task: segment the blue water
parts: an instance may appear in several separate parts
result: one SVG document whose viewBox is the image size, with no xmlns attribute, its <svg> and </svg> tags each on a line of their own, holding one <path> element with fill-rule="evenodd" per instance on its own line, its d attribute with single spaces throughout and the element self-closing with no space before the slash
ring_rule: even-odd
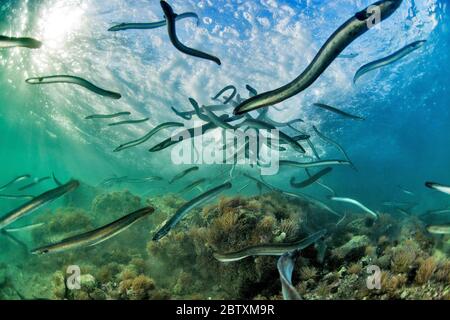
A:
<svg viewBox="0 0 450 320">
<path fill-rule="evenodd" d="M 105 30 L 117 23 L 158 21 L 163 17 L 158 1 L 138 0 L 129 1 L 71 0 L 20 1 L 2 0 L 0 4 L 0 34 L 10 36 L 29 36 L 43 41 L 43 47 L 37 51 L 20 48 L 0 50 L 0 182 L 6 182 L 18 175 L 28 173 L 35 177 L 49 176 L 53 172 L 63 181 L 74 178 L 93 186 L 112 176 L 142 177 L 156 175 L 169 180 L 173 175 L 190 166 L 176 166 L 171 163 L 170 149 L 157 153 L 149 153 L 148 149 L 170 135 L 170 130 L 162 132 L 143 145 L 118 153 L 112 152 L 118 145 L 140 137 L 160 123 L 168 121 L 182 121 L 169 109 L 191 110 L 187 97 L 193 97 L 202 104 L 214 104 L 210 97 L 227 85 L 234 84 L 243 97 L 247 97 L 245 85 L 250 84 L 262 93 L 288 83 L 302 72 L 332 32 L 354 13 L 370 4 L 369 0 L 324 1 L 261 0 L 237 1 L 170 1 L 176 12 L 194 11 L 200 16 L 201 22 L 197 27 L 194 20 L 186 19 L 177 24 L 179 38 L 189 45 L 220 57 L 223 66 L 182 54 L 171 45 L 165 28 L 112 33 Z M 447 0 L 405 0 L 398 11 L 380 26 L 357 39 L 344 53 L 358 53 L 354 59 L 337 59 L 310 88 L 279 105 L 283 111 L 270 109 L 269 117 L 281 122 L 301 117 L 305 121 L 298 128 L 312 135 L 312 141 L 323 159 L 343 158 L 340 153 L 313 134 L 312 124 L 342 145 L 358 169 L 339 167 L 321 180 L 342 196 L 357 199 L 374 210 L 382 212 L 388 209 L 381 204 L 386 201 L 408 201 L 420 203 L 412 210 L 417 216 L 429 210 L 450 207 L 449 196 L 425 188 L 424 183 L 429 180 L 450 184 L 450 78 L 447 71 L 450 61 L 450 24 Z M 54 74 L 73 74 L 86 78 L 103 87 L 121 93 L 123 98 L 117 101 L 103 98 L 79 87 L 65 84 L 30 86 L 23 81 L 29 77 Z M 383 57 L 416 40 L 427 40 L 426 45 L 395 64 L 367 74 L 354 86 L 351 81 L 357 69 L 366 63 Z M 108 127 L 109 120 L 88 121 L 83 117 L 99 113 L 114 113 L 130 110 L 132 119 L 149 117 L 150 121 L 137 125 Z M 115 186 L 115 190 L 130 189 L 138 195 L 154 195 L 177 192 L 164 181 L 142 185 Z M 312 106 L 316 102 L 322 102 L 364 117 L 366 121 L 352 121 Z M 290 176 L 306 177 L 302 170 L 283 170 L 280 175 L 266 178 L 274 185 L 288 190 Z M 202 177 L 212 177 L 231 167 L 204 166 L 196 176 L 187 177 L 186 184 Z M 328 201 L 324 189 L 315 185 L 301 191 Z M 22 204 L 16 200 L 0 200 L 0 212 L 6 212 Z M 54 181 L 48 180 L 30 191 L 35 195 L 54 187 Z M 350 206 L 333 203 L 333 207 L 343 212 L 357 210 Z M 287 158 L 299 161 L 307 160 L 291 150 Z M 250 195 L 259 192 L 252 184 L 244 193 Z M 245 184 L 239 178 L 230 196 Z M 208 184 L 215 185 L 226 180 L 226 175 Z M 402 192 L 399 186 L 414 192 L 412 197 Z M 242 172 L 258 172 L 248 167 L 241 167 Z M 55 208 L 61 205 L 58 201 L 49 206 Z M 8 260 L 1 252 L 0 260 Z"/>
</svg>

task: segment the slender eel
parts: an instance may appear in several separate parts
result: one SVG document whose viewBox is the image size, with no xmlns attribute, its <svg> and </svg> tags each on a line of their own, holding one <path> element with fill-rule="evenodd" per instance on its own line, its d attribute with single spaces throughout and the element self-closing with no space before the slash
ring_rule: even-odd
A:
<svg viewBox="0 0 450 320">
<path fill-rule="evenodd" d="M 306 139 L 306 140 L 309 146 L 317 160 L 321 160 L 320 156 L 318 152 L 310 138 Z"/>
<path fill-rule="evenodd" d="M 191 183 L 184 188 L 178 193 L 183 194 L 184 194 L 189 192 L 195 188 L 196 188 L 200 185 L 207 181 L 207 179 L 205 178 L 201 178 Z"/>
<path fill-rule="evenodd" d="M 140 138 L 121 145 L 114 150 L 114 152 L 118 152 L 141 144 L 146 142 L 147 141 L 153 136 L 160 131 L 167 128 L 174 127 L 184 127 L 184 124 L 176 122 L 167 122 L 157 126 L 144 136 Z"/>
<path fill-rule="evenodd" d="M 365 119 L 365 118 L 358 116 L 353 115 L 343 111 L 331 106 L 321 103 L 314 103 L 314 106 L 327 110 L 340 115 L 347 118 L 355 120 L 359 120 L 364 121 Z"/>
<path fill-rule="evenodd" d="M 216 57 L 211 55 L 192 48 L 190 48 L 181 43 L 178 38 L 176 32 L 176 20 L 177 14 L 175 14 L 171 6 L 165 1 L 160 1 L 161 6 L 164 12 L 166 18 L 169 36 L 172 43 L 179 51 L 188 55 L 213 61 L 219 65 L 221 65 L 221 61 Z"/>
<path fill-rule="evenodd" d="M 192 167 L 187 169 L 179 173 L 172 178 L 169 182 L 169 184 L 171 184 L 181 179 L 190 173 L 200 170 L 198 166 L 194 166 Z"/>
<path fill-rule="evenodd" d="M 150 149 L 149 152 L 158 152 L 163 150 L 184 140 L 179 138 L 186 136 L 190 138 L 193 138 L 200 134 L 202 135 L 206 133 L 206 131 L 211 130 L 217 128 L 217 127 L 214 123 L 210 122 L 198 127 L 196 127 L 188 129 L 163 141 Z M 229 118 L 227 117 L 229 116 L 225 115 L 223 116 Z"/>
<path fill-rule="evenodd" d="M 283 300 L 302 300 L 298 292 L 295 288 L 292 283 L 292 275 L 295 263 L 295 259 L 293 253 L 286 253 L 280 257 L 277 263 L 277 267 L 280 277 L 282 288 Z"/>
<path fill-rule="evenodd" d="M 247 247 L 238 251 L 224 254 L 214 253 L 214 257 L 221 262 L 232 262 L 241 260 L 251 256 L 281 256 L 286 253 L 304 249 L 309 246 L 313 244 L 321 238 L 324 237 L 327 231 L 325 229 L 317 232 L 309 236 L 308 237 L 292 243 L 279 243 L 259 245 Z"/>
<path fill-rule="evenodd" d="M 37 223 L 35 224 L 27 225 L 19 227 L 14 228 L 4 229 L 6 232 L 10 233 L 23 232 L 33 230 L 41 227 L 45 224 L 43 223 Z"/>
<path fill-rule="evenodd" d="M 96 114 L 85 117 L 85 120 L 100 119 L 109 119 L 116 118 L 118 117 L 131 115 L 131 113 L 129 112 L 117 112 L 119 113 L 109 114 Z"/>
<path fill-rule="evenodd" d="M 430 225 L 426 227 L 426 228 L 429 233 L 441 235 L 446 235 L 450 234 L 450 224 L 443 224 L 441 225 Z"/>
<path fill-rule="evenodd" d="M 330 187 L 326 185 L 321 182 L 319 181 L 321 180 L 317 180 L 316 183 L 331 193 L 332 196 L 336 196 L 336 194 L 335 190 L 334 190 Z M 307 168 L 305 170 L 308 176 L 311 177 L 312 177 L 312 176 Z"/>
<path fill-rule="evenodd" d="M 351 53 L 349 54 L 341 54 L 337 57 L 339 58 L 344 59 L 352 59 L 358 56 L 360 54 L 356 53 Z"/>
<path fill-rule="evenodd" d="M 356 83 L 358 79 L 362 77 L 365 74 L 373 70 L 389 65 L 393 64 L 414 51 L 422 47 L 426 43 L 425 39 L 420 41 L 417 41 L 407 45 L 401 49 L 390 55 L 384 58 L 374 61 L 363 66 L 357 71 L 352 82 Z"/>
<path fill-rule="evenodd" d="M 15 200 L 24 200 L 22 199 L 30 200 L 34 198 L 34 196 L 30 195 L 16 195 L 4 194 L 0 194 L 0 199 Z"/>
<path fill-rule="evenodd" d="M 203 114 L 196 100 L 192 98 L 189 98 L 189 101 L 193 107 L 196 114 L 199 119 L 204 121 L 206 122 L 210 122 L 210 121 L 209 117 Z"/>
<path fill-rule="evenodd" d="M 410 196 L 415 196 L 415 194 L 411 191 L 399 185 L 398 188 L 404 193 Z"/>
<path fill-rule="evenodd" d="M 251 86 L 247 84 L 246 87 L 246 88 L 249 92 L 250 97 L 256 96 L 258 93 L 256 89 Z"/>
<path fill-rule="evenodd" d="M 268 184 L 263 181 L 260 181 L 264 183 L 270 190 L 278 192 L 286 196 L 298 199 L 309 202 L 322 209 L 342 219 L 343 215 L 330 208 L 330 207 L 321 201 L 311 196 L 301 193 L 294 193 L 285 191 L 277 188 Z M 257 179 L 250 176 L 246 176 L 257 181 L 259 181 Z M 245 173 L 244 176 L 246 175 Z"/>
<path fill-rule="evenodd" d="M 270 124 L 267 123 L 263 121 L 254 119 L 247 119 L 239 125 L 239 127 L 243 126 L 247 126 L 256 129 L 272 130 L 276 130 L 276 128 Z M 278 131 L 278 132 L 280 139 L 284 141 L 292 147 L 292 148 L 301 153 L 305 153 L 306 151 L 300 144 L 291 137 L 279 130 Z"/>
<path fill-rule="evenodd" d="M 179 111 L 173 107 L 172 108 L 172 109 L 177 115 L 186 120 L 191 120 L 193 116 L 197 114 L 195 110 L 191 111 L 183 111 L 185 112 Z M 219 105 L 214 105 L 202 106 L 204 107 L 200 108 L 200 111 L 202 111 L 206 108 L 207 108 L 212 111 L 223 111 L 229 108 L 229 105 L 221 104 Z"/>
<path fill-rule="evenodd" d="M 336 30 L 326 42 L 320 50 L 313 60 L 302 74 L 290 83 L 278 89 L 260 94 L 245 101 L 234 109 L 234 114 L 243 114 L 259 108 L 265 107 L 277 104 L 298 94 L 313 84 L 330 65 L 352 42 L 365 33 L 377 22 L 374 19 L 373 8 L 377 7 L 380 19 L 380 22 L 386 19 L 390 16 L 398 9 L 403 0 L 382 0 L 357 13 Z"/>
<path fill-rule="evenodd" d="M 325 166 L 336 165 L 349 165 L 351 164 L 347 161 L 341 160 L 325 160 L 321 161 L 311 162 L 304 163 L 287 160 L 282 160 L 279 162 L 280 166 L 291 166 L 301 168 L 309 168 Z"/>
<path fill-rule="evenodd" d="M 438 183 L 430 182 L 426 182 L 426 187 L 439 191 L 446 194 L 450 195 L 450 186 L 443 185 Z"/>
<path fill-rule="evenodd" d="M 171 108 L 177 116 L 178 116 L 185 120 L 191 120 L 193 115 L 193 113 L 191 112 L 186 112 L 178 111 L 176 108 L 172 107 Z"/>
<path fill-rule="evenodd" d="M 56 177 L 53 171 L 52 173 L 52 178 L 56 185 L 59 186 L 63 185 L 64 184 L 60 182 Z"/>
<path fill-rule="evenodd" d="M 139 178 L 130 178 L 126 177 L 121 179 L 120 183 L 136 184 L 149 183 L 147 182 L 162 181 L 163 179 L 164 178 L 157 176 L 149 176 L 151 177 Z"/>
<path fill-rule="evenodd" d="M 145 119 L 135 120 L 129 120 L 117 122 L 108 124 L 108 126 L 115 126 L 129 124 L 137 124 L 141 123 L 146 122 L 150 119 L 148 118 L 143 118 Z"/>
<path fill-rule="evenodd" d="M 2 229 L 1 231 L 0 229 L 0 234 L 4 235 L 6 238 L 16 245 L 22 248 L 24 252 L 27 252 L 28 254 L 28 248 L 25 243 L 17 238 L 12 234 L 9 233 L 4 230 L 6 229 Z"/>
<path fill-rule="evenodd" d="M 204 112 L 205 112 L 208 118 L 208 120 L 215 124 L 218 127 L 227 130 L 234 130 L 237 128 L 233 126 L 222 120 L 223 119 L 212 112 L 212 111 L 207 108 L 204 108 Z"/>
<path fill-rule="evenodd" d="M 137 29 L 139 30 L 146 29 L 152 29 L 159 28 L 167 25 L 166 19 L 165 20 L 159 21 L 151 23 L 122 23 L 118 25 L 116 25 L 108 29 L 108 31 L 114 32 L 121 31 Z M 197 14 L 192 12 L 188 12 L 177 15 L 175 19 L 178 21 L 179 20 L 187 18 L 193 18 L 197 20 L 197 25 L 198 27 L 199 23 L 200 20 Z"/>
<path fill-rule="evenodd" d="M 0 48 L 6 48 L 23 47 L 31 49 L 37 49 L 41 47 L 42 46 L 42 42 L 32 38 L 23 37 L 19 38 L 3 36 L 0 35 Z"/>
<path fill-rule="evenodd" d="M 232 188 L 232 183 L 228 182 L 219 186 L 209 190 L 188 202 L 179 209 L 177 211 L 153 237 L 153 241 L 158 241 L 169 233 L 171 229 L 175 227 L 191 210 L 197 207 L 214 198 L 221 193 L 226 190 Z"/>
<path fill-rule="evenodd" d="M 349 162 L 353 169 L 357 171 L 357 169 L 353 163 L 350 159 L 346 152 L 338 143 L 333 140 L 329 138 L 323 134 L 314 126 L 313 125 L 313 129 L 318 136 L 323 140 L 328 143 L 334 145 L 344 156 L 348 162 Z"/>
<path fill-rule="evenodd" d="M 42 182 L 46 181 L 52 178 L 48 177 L 43 177 L 41 178 L 40 178 L 18 189 L 18 191 L 23 191 L 31 188 L 41 183 Z"/>
<path fill-rule="evenodd" d="M 348 198 L 334 197 L 329 198 L 334 201 L 342 202 L 352 204 L 360 208 L 365 211 L 371 215 L 375 218 L 378 218 L 378 214 L 368 208 L 362 204 L 358 201 L 353 199 Z"/>
<path fill-rule="evenodd" d="M 30 201 L 15 209 L 0 218 L 0 229 L 2 229 L 16 221 L 21 218 L 22 218 L 38 209 L 47 204 L 64 195 L 65 194 L 74 190 L 79 186 L 79 181 L 73 180 L 68 183 L 46 192 L 36 197 Z"/>
<path fill-rule="evenodd" d="M 14 178 L 13 179 L 2 186 L 0 187 L 0 191 L 4 190 L 8 188 L 12 185 L 18 183 L 22 181 L 30 178 L 31 176 L 28 174 L 24 174 L 26 175 L 21 175 Z"/>
<path fill-rule="evenodd" d="M 27 79 L 26 83 L 33 85 L 51 84 L 60 83 L 64 83 L 75 84 L 85 88 L 90 91 L 99 95 L 117 100 L 121 98 L 121 94 L 103 89 L 84 79 L 79 77 L 67 75 L 57 75 L 53 76 L 36 77 Z"/>
<path fill-rule="evenodd" d="M 233 99 L 236 95 L 237 94 L 237 90 L 235 86 L 231 85 L 225 87 L 221 90 L 213 97 L 212 96 L 212 100 L 217 100 L 221 95 L 227 91 L 232 90 L 232 94 L 224 101 L 224 104 L 228 104 L 229 102 L 233 100 Z"/>
<path fill-rule="evenodd" d="M 299 183 L 295 182 L 295 177 L 291 178 L 290 183 L 291 187 L 296 188 L 304 188 L 314 183 L 322 177 L 328 174 L 332 171 L 332 167 L 328 167 L 324 169 L 313 175 L 306 180 Z"/>
<path fill-rule="evenodd" d="M 121 218 L 105 226 L 88 232 L 65 239 L 57 243 L 38 248 L 32 251 L 32 254 L 42 255 L 43 254 L 62 252 L 80 247 L 87 247 L 94 246 L 107 240 L 119 234 L 143 218 L 154 212 L 154 208 L 150 207 L 147 207 L 136 211 Z"/>
</svg>

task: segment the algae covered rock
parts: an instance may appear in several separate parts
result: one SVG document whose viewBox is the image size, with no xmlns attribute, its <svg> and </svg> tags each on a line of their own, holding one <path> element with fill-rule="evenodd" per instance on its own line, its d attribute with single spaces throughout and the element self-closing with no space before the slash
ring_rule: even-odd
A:
<svg viewBox="0 0 450 320">
<path fill-rule="evenodd" d="M 371 243 L 369 238 L 365 235 L 359 235 L 351 238 L 348 242 L 341 246 L 332 250 L 333 253 L 337 258 L 342 259 L 349 261 L 356 261 L 360 258 L 365 255 L 366 247 Z"/>
<path fill-rule="evenodd" d="M 126 190 L 126 191 L 117 192 L 105 193 L 99 195 L 93 200 L 92 205 L 92 211 L 96 214 L 100 216 L 120 216 L 138 210 L 141 206 L 141 198 L 132 194 L 130 191 Z"/>
</svg>

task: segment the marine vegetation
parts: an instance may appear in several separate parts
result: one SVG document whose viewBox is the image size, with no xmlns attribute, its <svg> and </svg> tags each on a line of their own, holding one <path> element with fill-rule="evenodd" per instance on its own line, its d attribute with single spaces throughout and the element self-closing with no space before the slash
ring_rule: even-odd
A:
<svg viewBox="0 0 450 320">
<path fill-rule="evenodd" d="M 0 264 L 0 298 L 8 299 L 143 299 L 282 299 L 280 277 L 277 270 L 277 258 L 270 256 L 252 257 L 235 262 L 223 263 L 214 258 L 214 253 L 232 252 L 252 245 L 289 243 L 310 234 L 326 221 L 328 233 L 324 238 L 325 255 L 318 245 L 310 245 L 299 253 L 293 269 L 292 284 L 302 299 L 450 299 L 450 260 L 446 258 L 450 247 L 446 241 L 436 242 L 416 217 L 412 217 L 406 223 L 388 214 L 381 214 L 378 219 L 362 214 L 350 214 L 337 226 L 337 217 L 307 202 L 275 192 L 265 193 L 259 196 L 223 196 L 204 206 L 197 208 L 164 238 L 156 242 L 151 237 L 185 200 L 175 195 L 142 199 L 126 191 L 101 194 L 94 199 L 90 211 L 69 207 L 49 210 L 33 222 L 47 221 L 44 225 L 32 231 L 32 243 L 47 243 L 91 229 L 116 209 L 131 209 L 145 204 L 155 207 L 155 213 L 117 237 L 96 246 L 42 256 L 28 256 L 29 263 L 13 267 Z M 376 265 L 381 269 L 381 289 L 367 289 L 367 266 Z M 80 289 L 69 291 L 67 267 L 78 265 L 81 272 Z M 31 271 L 37 268 L 41 277 L 36 277 Z M 114 206 L 106 206 L 105 199 Z M 15 249 L 14 243 L 7 250 Z"/>
</svg>

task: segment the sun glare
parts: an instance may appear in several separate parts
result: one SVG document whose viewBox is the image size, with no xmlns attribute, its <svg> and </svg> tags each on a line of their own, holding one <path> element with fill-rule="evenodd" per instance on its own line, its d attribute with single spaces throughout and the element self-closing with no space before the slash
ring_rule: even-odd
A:
<svg viewBox="0 0 450 320">
<path fill-rule="evenodd" d="M 62 48 L 70 38 L 81 26 L 81 22 L 84 11 L 83 5 L 79 2 L 58 1 L 50 7 L 44 9 L 41 14 L 39 24 L 42 31 L 41 34 L 41 38 L 46 45 L 53 48 Z"/>
</svg>

